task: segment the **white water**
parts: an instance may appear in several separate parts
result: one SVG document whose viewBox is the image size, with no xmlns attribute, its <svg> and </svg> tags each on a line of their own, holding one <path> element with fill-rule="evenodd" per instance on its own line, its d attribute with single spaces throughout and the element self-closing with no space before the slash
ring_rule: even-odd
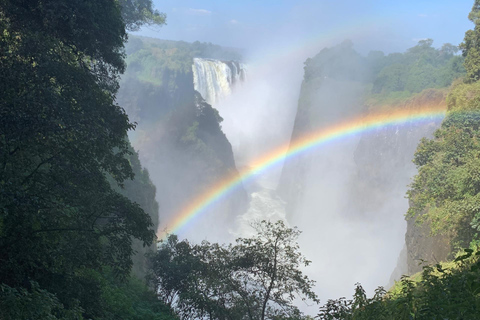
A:
<svg viewBox="0 0 480 320">
<path fill-rule="evenodd" d="M 231 94 L 233 86 L 237 83 L 244 80 L 246 75 L 246 69 L 244 65 L 233 61 L 226 62 L 218 60 L 197 58 L 194 58 L 194 62 L 192 66 L 194 82 L 194 89 L 198 91 L 206 101 L 208 103 L 212 105 Z"/>
<path fill-rule="evenodd" d="M 258 190 L 249 192 L 250 202 L 248 211 L 237 218 L 234 225 L 230 230 L 230 232 L 235 238 L 242 237 L 255 236 L 255 231 L 252 225 L 253 223 L 264 220 L 273 221 L 281 220 L 288 224 L 285 212 L 285 202 L 276 194 L 275 190 L 270 189 L 259 186 Z"/>
</svg>

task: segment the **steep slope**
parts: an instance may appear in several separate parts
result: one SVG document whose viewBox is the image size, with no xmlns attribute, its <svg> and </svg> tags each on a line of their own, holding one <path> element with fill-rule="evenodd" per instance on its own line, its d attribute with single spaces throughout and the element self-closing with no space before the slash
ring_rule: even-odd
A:
<svg viewBox="0 0 480 320">
<path fill-rule="evenodd" d="M 315 57 L 305 62 L 305 76 L 303 81 L 291 140 L 295 140 L 310 131 L 324 127 L 344 119 L 353 117 L 361 112 L 360 99 L 365 89 L 366 65 L 361 56 L 354 51 L 350 42 L 346 42 L 331 49 L 324 49 Z M 307 155 L 293 160 L 284 166 L 278 189 L 279 194 L 287 201 L 287 213 L 290 219 L 297 214 L 297 205 L 305 192 L 306 181 L 311 163 L 316 161 Z"/>
<path fill-rule="evenodd" d="M 433 139 L 423 140 L 418 147 L 414 159 L 419 171 L 412 183 L 408 195 L 410 202 L 409 215 L 409 228 L 407 234 L 408 262 L 409 272 L 418 272 L 421 267 L 417 264 L 419 260 L 431 264 L 451 259 L 458 250 L 470 246 L 474 247 L 478 244 L 479 216 L 478 203 L 480 189 L 478 179 L 480 170 L 478 158 L 480 147 L 478 142 L 480 121 L 478 99 L 480 92 L 479 82 L 469 83 L 456 82 L 453 86 L 447 97 L 448 112 L 441 126 L 435 133 Z"/>
<path fill-rule="evenodd" d="M 278 189 L 279 193 L 287 203 L 287 215 L 290 222 L 305 231 L 305 246 L 312 251 L 309 255 L 322 273 L 322 281 L 327 284 L 339 272 L 349 275 L 340 281 L 347 283 L 361 281 L 371 290 L 378 282 L 387 284 L 391 272 L 397 264 L 398 255 L 405 244 L 406 225 L 404 216 L 408 208 L 408 201 L 404 199 L 410 179 L 415 173 L 415 167 L 411 162 L 416 146 L 422 137 L 430 137 L 439 124 L 432 119 L 417 125 L 388 127 L 347 139 L 341 139 L 318 150 L 306 153 L 285 164 Z M 427 106 L 444 107 L 445 90 L 441 90 L 464 71 L 461 65 L 462 58 L 455 55 L 451 45 L 445 45 L 440 49 L 432 48 L 432 40 L 423 41 L 403 54 L 396 53 L 386 56 L 380 52 L 371 52 L 365 58 L 354 51 L 351 43 L 345 42 L 335 47 L 323 50 L 315 57 L 306 61 L 304 77 L 292 137 L 293 141 L 313 130 L 319 130 L 356 117 L 378 112 L 387 113 L 394 110 L 421 110 Z M 398 264 L 401 268 L 394 271 L 397 276 L 407 272 L 407 250 L 403 253 Z M 321 260 L 326 256 L 341 266 L 334 274 L 326 262 Z M 357 261 L 356 274 L 351 274 L 345 266 L 352 261 Z M 309 248 L 313 242 L 324 245 Z M 339 252 L 348 251 L 348 259 Z"/>
<path fill-rule="evenodd" d="M 397 229 L 397 234 L 393 235 L 401 239 L 405 230 L 405 225 L 402 220 L 408 209 L 408 202 L 404 199 L 407 188 L 417 171 L 412 161 L 418 143 L 424 137 L 431 137 L 434 131 L 439 127 L 440 123 L 437 119 L 432 118 L 421 125 L 413 126 L 404 126 L 400 125 L 378 130 L 373 133 L 362 136 L 354 153 L 356 168 L 355 172 L 351 179 L 348 195 L 348 201 L 355 204 L 355 214 L 365 219 L 383 220 L 385 226 L 391 232 Z M 440 257 L 445 255 L 440 253 L 443 247 L 442 239 L 436 238 L 431 238 L 426 235 L 421 236 L 418 230 L 414 228 L 412 221 L 408 220 L 405 238 L 406 250 L 393 274 L 389 283 L 393 284 L 393 279 L 398 280 L 402 274 L 417 272 L 411 269 L 412 265 L 418 266 L 419 259 L 432 260 L 427 258 L 427 252 Z M 382 105 L 383 109 L 400 110 L 406 110 L 412 113 L 427 107 L 445 107 L 446 90 L 428 89 L 410 98 L 401 100 L 391 105 Z M 369 104 L 368 109 L 373 110 L 379 106 Z M 402 227 L 398 230 L 398 223 Z M 423 255 L 419 251 L 423 249 Z M 418 234 L 413 236 L 412 232 Z"/>
<path fill-rule="evenodd" d="M 132 144 L 139 153 L 140 160 L 149 170 L 151 179 L 157 188 L 157 198 L 160 208 L 160 225 L 165 228 L 173 227 L 165 224 L 198 194 L 224 175 L 237 173 L 231 146 L 221 129 L 221 118 L 216 110 L 206 103 L 200 94 L 194 90 L 193 66 L 195 57 L 215 58 L 222 57 L 226 59 L 238 56 L 233 51 L 209 44 L 176 42 L 134 37 L 127 46 L 128 58 L 128 67 L 120 88 L 119 101 L 138 124 L 136 131 L 132 137 Z M 228 229 L 223 227 L 225 223 L 244 211 L 247 203 L 246 192 L 239 191 L 233 198 L 198 221 L 195 230 L 189 230 L 189 238 L 199 240 L 206 238 L 217 239 L 226 236 Z"/>
</svg>

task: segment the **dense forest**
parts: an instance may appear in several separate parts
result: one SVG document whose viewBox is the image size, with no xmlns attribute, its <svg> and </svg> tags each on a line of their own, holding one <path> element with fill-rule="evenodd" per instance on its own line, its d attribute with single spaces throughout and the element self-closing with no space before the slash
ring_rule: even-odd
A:
<svg viewBox="0 0 480 320">
<path fill-rule="evenodd" d="M 297 241 L 301 231 L 282 222 L 257 221 L 254 236 L 238 238 L 235 243 L 190 242 L 173 235 L 157 243 L 160 210 L 176 212 L 179 194 L 195 194 L 226 174 L 237 173 L 230 143 L 222 131 L 220 114 L 193 89 L 192 62 L 195 57 L 231 60 L 240 60 L 239 50 L 199 42 L 187 43 L 130 36 L 126 33 L 139 30 L 143 26 L 165 24 L 166 16 L 153 8 L 152 0 L 45 0 L 23 1 L 7 0 L 0 2 L 1 45 L 0 72 L 0 319 L 137 319 L 166 320 L 173 319 L 263 319 L 289 320 L 314 319 L 299 310 L 298 301 L 318 306 L 318 319 L 480 319 L 480 142 L 480 0 L 476 0 L 469 17 L 474 24 L 458 48 L 450 43 L 434 49 L 432 39 L 423 40 L 404 53 L 387 54 L 375 50 L 363 58 L 348 40 L 305 61 L 305 76 L 299 103 L 300 116 L 295 125 L 304 129 L 320 124 L 311 122 L 310 95 L 346 84 L 369 113 L 420 99 L 445 99 L 448 113 L 432 139 L 423 138 L 412 159 L 418 169 L 407 195 L 411 206 L 405 218 L 428 235 L 447 242 L 445 261 L 423 265 L 420 272 L 404 276 L 391 288 L 379 287 L 371 298 L 358 283 L 353 297 L 320 302 L 314 291 L 315 282 L 302 271 L 311 262 L 302 254 Z M 161 124 L 163 132 L 155 131 L 150 140 L 153 156 L 165 159 L 164 166 L 156 169 L 155 176 L 165 180 L 156 187 L 127 136 L 138 123 L 146 129 Z M 246 208 L 246 195 L 241 190 L 229 205 L 223 207 L 225 221 Z M 294 182 L 285 179 L 282 192 L 286 198 L 292 197 Z M 181 163 L 182 173 L 171 168 Z M 179 182 L 175 190 L 171 181 Z M 339 112 L 338 119 L 348 115 Z"/>
<path fill-rule="evenodd" d="M 0 83 L 2 95 L 0 106 L 0 155 L 2 168 L 0 182 L 0 319 L 172 319 L 170 311 L 142 281 L 136 279 L 131 272 L 134 263 L 136 276 L 144 276 L 146 262 L 143 255 L 155 241 L 155 229 L 158 222 L 158 206 L 155 200 L 155 189 L 127 140 L 127 132 L 134 128 L 125 112 L 115 101 L 119 76 L 125 69 L 123 49 L 128 30 L 137 30 L 141 25 L 163 24 L 165 16 L 153 9 L 151 1 L 3 1 L 0 5 L 2 33 L 0 40 L 2 55 L 0 62 Z"/>
</svg>

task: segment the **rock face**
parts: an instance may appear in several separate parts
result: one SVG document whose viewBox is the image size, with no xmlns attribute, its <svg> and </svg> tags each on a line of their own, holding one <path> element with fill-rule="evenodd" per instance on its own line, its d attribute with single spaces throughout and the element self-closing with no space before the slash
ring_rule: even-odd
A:
<svg viewBox="0 0 480 320">
<path fill-rule="evenodd" d="M 353 50 L 351 43 L 346 42 L 336 47 L 322 50 L 319 54 L 305 62 L 305 74 L 301 89 L 297 112 L 291 139 L 293 141 L 312 131 L 327 127 L 337 122 L 354 117 L 362 111 L 360 100 L 365 88 L 364 79 L 366 74 L 365 70 L 366 66 L 360 55 Z M 319 162 L 338 162 L 330 156 L 331 152 L 314 156 L 308 154 L 294 159 L 285 164 L 277 191 L 287 203 L 287 215 L 289 219 L 298 214 L 298 205 L 306 191 L 307 181 L 312 176 L 311 167 L 322 167 Z M 341 159 L 337 165 L 342 166 Z M 352 157 L 353 148 L 349 152 Z M 321 176 L 315 178 L 321 181 Z"/>
<path fill-rule="evenodd" d="M 433 118 L 414 125 L 401 125 L 377 130 L 367 135 L 363 135 L 355 151 L 356 173 L 352 179 L 351 188 L 349 192 L 351 202 L 356 204 L 357 214 L 365 215 L 365 218 L 371 218 L 398 221 L 398 217 L 403 217 L 408 209 L 408 202 L 405 197 L 408 186 L 417 171 L 412 161 L 415 151 L 420 140 L 425 137 L 430 137 L 440 124 L 439 120 Z M 400 255 L 397 266 L 393 273 L 393 280 L 398 280 L 402 274 L 412 274 L 422 269 L 418 265 L 421 259 L 431 262 L 436 262 L 429 255 L 433 248 L 440 238 L 431 238 L 424 227 L 417 227 L 410 218 L 406 226 L 405 241 L 405 247 Z M 445 91 L 429 89 L 412 98 L 388 107 L 394 109 L 416 111 L 428 106 L 445 106 Z M 437 259 L 446 259 L 445 255 L 440 252 L 436 253 Z M 440 249 L 444 246 L 438 243 Z M 405 230 L 405 226 L 400 229 Z"/>
<path fill-rule="evenodd" d="M 364 265 L 357 267 L 356 274 L 363 274 L 363 279 L 351 278 L 351 283 L 357 281 L 388 284 L 392 270 L 397 266 L 393 278 L 415 271 L 411 267 L 413 259 L 429 259 L 421 249 L 430 240 L 432 246 L 435 242 L 413 223 L 405 223 L 405 215 L 408 209 L 408 202 L 405 198 L 407 187 L 416 170 L 411 160 L 421 138 L 430 136 L 440 124 L 437 118 L 408 125 L 392 126 L 365 133 L 349 139 L 340 139 L 313 152 L 309 152 L 286 163 L 284 167 L 278 191 L 287 204 L 287 216 L 290 223 L 309 233 L 314 228 L 314 235 L 307 242 L 325 244 L 316 248 L 315 253 L 319 255 L 319 260 L 326 256 L 339 261 L 344 258 L 335 251 L 344 248 L 348 250 L 351 260 L 364 261 Z M 369 81 L 368 63 L 352 49 L 348 42 L 339 46 L 324 50 L 305 63 L 305 72 L 292 137 L 292 141 L 312 131 L 317 130 L 363 115 L 379 111 L 386 112 L 400 109 L 414 112 L 427 106 L 444 106 L 445 94 L 442 90 L 426 90 L 410 99 L 390 105 L 377 105 L 365 103 L 364 97 Z M 310 256 L 317 267 L 322 263 Z M 403 254 L 398 258 L 401 248 L 405 248 Z M 439 257 L 443 246 L 439 244 Z M 334 246 L 336 250 L 323 247 Z"/>
<path fill-rule="evenodd" d="M 407 231 L 405 237 L 407 251 L 406 256 L 407 269 L 404 273 L 410 275 L 422 271 L 422 267 L 425 265 L 431 265 L 452 258 L 450 255 L 452 246 L 449 237 L 444 235 L 438 235 L 432 236 L 430 233 L 430 227 L 426 224 L 419 225 L 415 223 L 415 219 L 412 218 L 407 221 Z"/>
<path fill-rule="evenodd" d="M 209 105 L 195 89 L 192 69 L 193 57 L 203 45 L 148 40 L 140 43 L 134 43 L 138 47 L 126 61 L 130 61 L 118 95 L 118 101 L 139 125 L 131 137 L 133 147 L 138 150 L 140 159 L 149 172 L 151 178 L 157 189 L 157 200 L 159 204 L 160 228 L 172 228 L 165 223 L 177 214 L 198 195 L 207 190 L 223 176 L 238 174 L 233 156 L 231 145 L 222 131 L 220 124 L 222 120 L 217 111 Z M 187 230 L 181 235 L 193 240 L 217 240 L 225 236 L 227 230 L 223 225 L 245 211 L 248 204 L 247 196 L 244 190 L 240 190 L 227 201 L 207 212 L 195 221 L 195 227 Z M 215 47 L 217 56 L 221 54 L 221 50 Z M 127 52 L 132 51 L 127 45 Z"/>
</svg>

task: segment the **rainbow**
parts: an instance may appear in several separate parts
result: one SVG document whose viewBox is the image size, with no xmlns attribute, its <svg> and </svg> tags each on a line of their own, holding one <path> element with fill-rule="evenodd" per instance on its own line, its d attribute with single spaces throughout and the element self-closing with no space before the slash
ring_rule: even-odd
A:
<svg viewBox="0 0 480 320">
<path fill-rule="evenodd" d="M 167 233 L 177 233 L 196 218 L 207 212 L 207 209 L 213 206 L 248 180 L 276 165 L 331 142 L 357 135 L 361 133 L 367 133 L 379 129 L 397 125 L 416 124 L 424 122 L 439 121 L 443 119 L 446 111 L 444 105 L 422 107 L 417 111 L 403 110 L 387 113 L 376 113 L 360 117 L 311 132 L 289 143 L 283 145 L 267 153 L 255 161 L 247 170 L 224 177 L 205 192 L 198 196 L 181 210 L 166 226 L 167 232 L 162 232 L 158 239 L 165 239 Z"/>
</svg>

